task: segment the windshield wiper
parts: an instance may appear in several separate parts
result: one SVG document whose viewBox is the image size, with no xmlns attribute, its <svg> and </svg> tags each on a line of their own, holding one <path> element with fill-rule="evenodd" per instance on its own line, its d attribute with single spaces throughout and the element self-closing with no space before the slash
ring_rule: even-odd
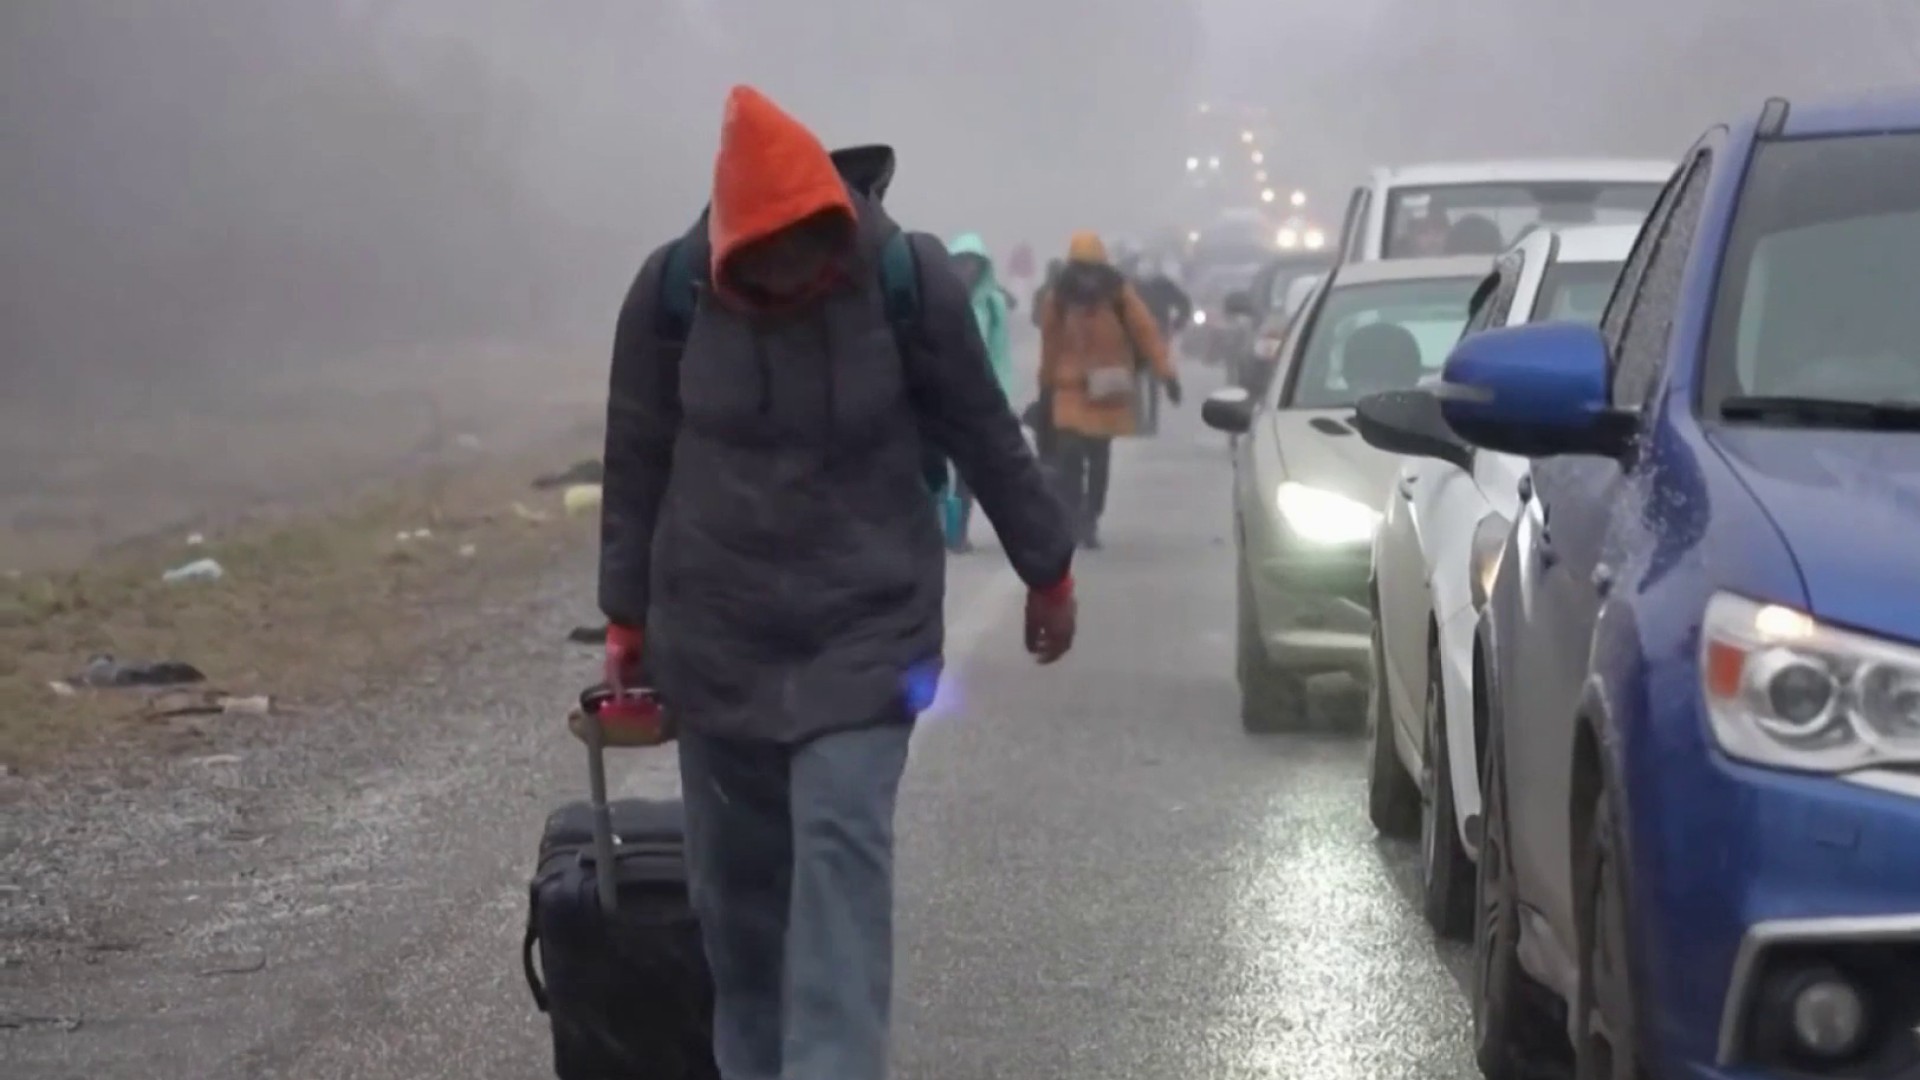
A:
<svg viewBox="0 0 1920 1080">
<path fill-rule="evenodd" d="M 1920 402 L 1888 401 L 1875 402 L 1796 396 L 1753 395 L 1728 397 L 1720 405 L 1720 416 L 1734 420 L 1772 420 L 1807 426 L 1912 431 L 1920 431 Z"/>
</svg>

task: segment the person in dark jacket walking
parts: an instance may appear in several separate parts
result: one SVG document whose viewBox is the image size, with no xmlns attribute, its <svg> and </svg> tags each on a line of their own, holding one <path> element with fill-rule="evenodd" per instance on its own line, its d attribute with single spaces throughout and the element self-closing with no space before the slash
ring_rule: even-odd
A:
<svg viewBox="0 0 1920 1080">
<path fill-rule="evenodd" d="M 1170 346 L 1191 320 L 1193 308 L 1190 297 L 1169 274 L 1163 271 L 1157 261 L 1136 255 L 1123 270 L 1153 317 L 1162 341 Z M 1138 393 L 1138 426 L 1141 434 L 1157 435 L 1160 415 L 1161 385 L 1152 373 L 1142 370 Z"/>
<path fill-rule="evenodd" d="M 937 236 L 909 234 L 918 292 L 910 331 L 891 326 L 883 260 L 897 228 L 880 206 L 893 152 L 829 155 L 814 135 L 755 90 L 737 86 L 728 99 L 709 210 L 685 237 L 706 280 L 682 339 L 662 332 L 661 297 L 677 246 L 657 250 L 640 271 L 620 314 L 613 355 L 607 427 L 599 600 L 608 619 L 607 678 L 616 688 L 652 685 L 678 730 L 692 891 L 716 985 L 715 1051 L 724 1080 L 881 1080 L 885 1077 L 892 974 L 892 817 L 914 717 L 931 703 L 941 665 L 945 550 L 922 467 L 924 439 L 956 463 L 1027 587 L 1025 647 L 1043 665 L 1061 659 L 1074 641 L 1073 531 L 1044 482 L 990 366 L 968 295 Z"/>
</svg>

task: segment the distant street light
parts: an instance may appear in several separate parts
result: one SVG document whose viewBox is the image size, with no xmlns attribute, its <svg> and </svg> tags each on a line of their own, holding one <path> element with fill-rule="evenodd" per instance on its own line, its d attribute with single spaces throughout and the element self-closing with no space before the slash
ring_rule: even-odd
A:
<svg viewBox="0 0 1920 1080">
<path fill-rule="evenodd" d="M 1241 133 L 1241 142 L 1249 144 L 1253 143 L 1255 137 L 1253 131 L 1246 130 Z"/>
<path fill-rule="evenodd" d="M 1256 166 L 1264 163 L 1264 154 L 1257 150 L 1252 153 L 1251 157 L 1252 161 Z"/>
<path fill-rule="evenodd" d="M 1186 167 L 1188 171 L 1195 171 L 1199 168 L 1200 162 L 1197 157 L 1188 157 L 1186 160 Z"/>
<path fill-rule="evenodd" d="M 1307 198 L 1304 191 L 1296 190 L 1291 193 L 1289 201 L 1293 207 L 1301 207 L 1305 205 Z"/>
<path fill-rule="evenodd" d="M 1221 165 L 1220 158 L 1216 156 L 1209 158 L 1208 164 L 1209 168 L 1216 171 L 1220 169 Z"/>
<path fill-rule="evenodd" d="M 1273 189 L 1267 188 L 1262 191 L 1261 196 L 1262 201 L 1266 203 L 1273 203 L 1276 199 L 1276 194 Z"/>
</svg>

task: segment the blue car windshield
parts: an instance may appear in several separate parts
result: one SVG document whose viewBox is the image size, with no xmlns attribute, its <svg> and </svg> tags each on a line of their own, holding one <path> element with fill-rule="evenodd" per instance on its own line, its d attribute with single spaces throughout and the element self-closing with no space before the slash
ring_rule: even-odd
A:
<svg viewBox="0 0 1920 1080">
<path fill-rule="evenodd" d="M 1530 317 L 1532 321 L 1573 321 L 1596 326 L 1613 290 L 1622 264 L 1618 262 L 1557 262 L 1546 270 Z"/>
<path fill-rule="evenodd" d="M 1920 306 L 1914 292 L 1920 270 L 1920 134 L 1866 135 L 1763 143 L 1756 152 L 1731 235 L 1713 315 L 1703 382 L 1703 403 L 1711 415 L 1730 397 L 1813 398 L 1861 404 L 1920 405 Z"/>
<path fill-rule="evenodd" d="M 1306 409 L 1348 407 L 1372 393 L 1413 388 L 1425 376 L 1439 371 L 1468 318 L 1468 302 L 1482 278 L 1475 276 L 1335 286 L 1315 313 L 1296 364 L 1283 386 L 1280 407 Z"/>
</svg>

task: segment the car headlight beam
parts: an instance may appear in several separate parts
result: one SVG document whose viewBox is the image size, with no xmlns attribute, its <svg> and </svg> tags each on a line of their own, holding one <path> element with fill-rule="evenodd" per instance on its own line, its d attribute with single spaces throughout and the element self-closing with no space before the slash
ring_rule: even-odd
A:
<svg viewBox="0 0 1920 1080">
<path fill-rule="evenodd" d="M 1828 626 L 1797 610 L 1723 593 L 1710 600 L 1702 626 L 1700 663 L 1703 694 L 1715 740 L 1729 756 L 1758 765 L 1836 774 L 1886 764 L 1920 763 L 1920 648 Z"/>
<path fill-rule="evenodd" d="M 1288 528 L 1293 534 L 1310 543 L 1332 546 L 1365 544 L 1371 542 L 1382 520 L 1382 514 L 1377 510 L 1347 496 L 1293 481 L 1285 481 L 1279 485 L 1276 494 L 1278 509 Z"/>
</svg>

